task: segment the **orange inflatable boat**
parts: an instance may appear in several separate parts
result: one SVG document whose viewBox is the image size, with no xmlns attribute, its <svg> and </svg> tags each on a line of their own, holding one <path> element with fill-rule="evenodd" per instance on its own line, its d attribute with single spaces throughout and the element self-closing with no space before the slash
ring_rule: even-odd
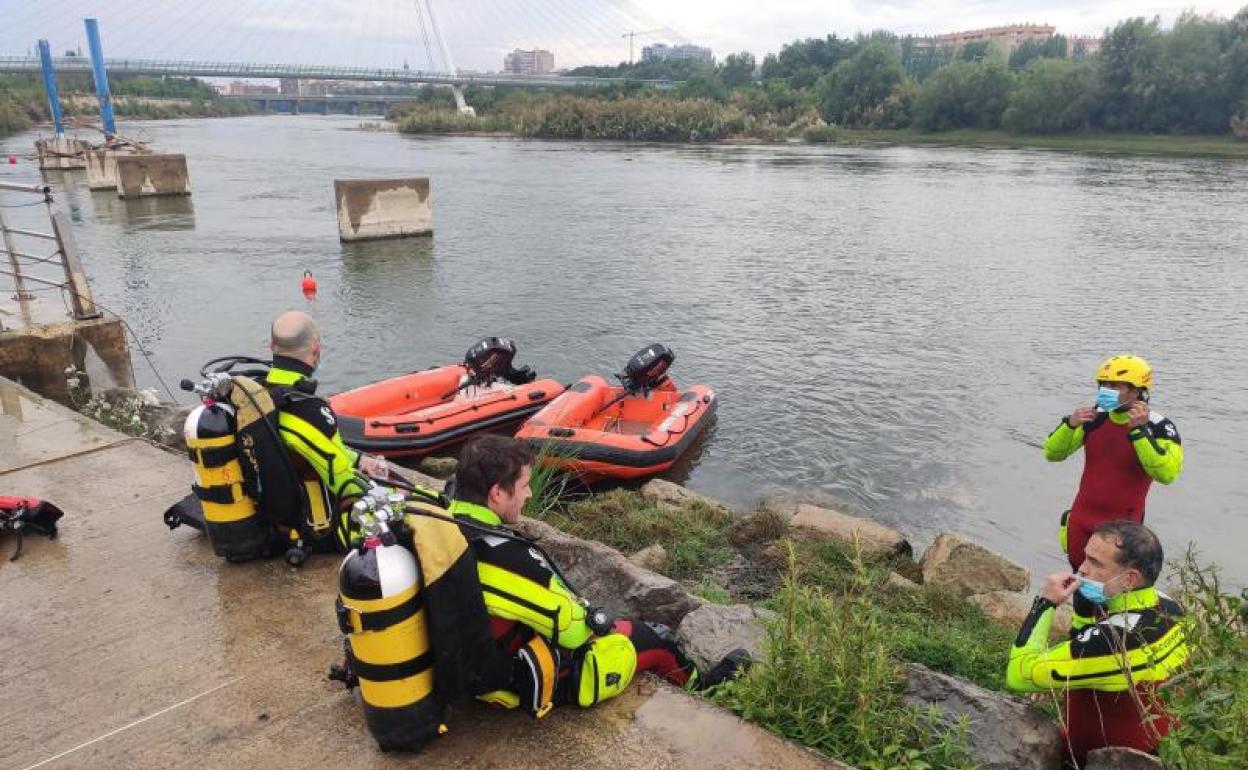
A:
<svg viewBox="0 0 1248 770">
<path fill-rule="evenodd" d="M 516 434 L 542 455 L 542 463 L 575 473 L 588 482 L 607 478 L 629 479 L 650 475 L 666 470 L 688 449 L 709 424 L 718 404 L 714 390 L 702 384 L 679 390 L 666 373 L 675 355 L 664 345 L 653 344 L 634 356 L 619 376 L 621 386 L 613 386 L 600 376 L 586 376 L 528 420 Z"/>
<path fill-rule="evenodd" d="M 507 339 L 486 338 L 469 350 L 462 364 L 439 367 L 389 379 L 332 396 L 328 399 L 337 416 L 339 429 L 345 443 L 358 450 L 389 457 L 418 457 L 462 441 L 479 431 L 505 429 L 534 414 L 565 391 L 563 385 L 552 379 L 537 380 L 530 367 L 512 368 L 515 346 Z"/>
</svg>

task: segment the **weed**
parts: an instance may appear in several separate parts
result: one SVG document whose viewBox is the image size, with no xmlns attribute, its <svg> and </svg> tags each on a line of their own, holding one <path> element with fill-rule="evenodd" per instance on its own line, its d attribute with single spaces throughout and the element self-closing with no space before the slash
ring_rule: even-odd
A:
<svg viewBox="0 0 1248 770">
<path fill-rule="evenodd" d="M 742 716 L 834 758 L 871 770 L 950 770 L 975 767 L 968 746 L 965 720 L 949 728 L 937 711 L 913 709 L 902 704 L 902 668 L 889 651 L 888 630 L 875 610 L 870 572 L 859 557 L 853 557 L 854 568 L 845 593 L 836 596 L 803 574 L 795 546 L 790 545 L 789 571 L 777 600 L 778 617 L 768 625 L 766 662 L 718 690 L 711 697 Z"/>
</svg>

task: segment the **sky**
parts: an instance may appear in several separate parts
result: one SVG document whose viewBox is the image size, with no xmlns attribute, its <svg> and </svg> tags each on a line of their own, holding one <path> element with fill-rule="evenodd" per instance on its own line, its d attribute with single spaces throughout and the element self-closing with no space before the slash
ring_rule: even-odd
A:
<svg viewBox="0 0 1248 770">
<path fill-rule="evenodd" d="M 485 71 L 500 70 L 504 53 L 514 48 L 545 48 L 554 52 L 557 67 L 616 63 L 629 57 L 628 31 L 637 31 L 635 56 L 645 44 L 691 42 L 711 47 L 720 59 L 729 52 L 747 50 L 760 58 L 794 39 L 886 29 L 903 34 L 928 34 L 1015 23 L 1048 23 L 1064 34 L 1097 34 L 1125 17 L 1159 15 L 1167 26 L 1185 9 L 1230 17 L 1248 0 L 1197 0 L 1187 3 L 1162 0 L 969 0 L 894 0 L 880 3 L 854 0 L 490 0 L 429 0 L 456 68 Z M 439 56 L 430 61 L 424 41 L 418 0 L 0 0 L 0 55 L 29 53 L 36 38 L 47 37 L 56 51 L 86 47 L 81 19 L 89 14 L 99 18 L 106 56 L 115 57 L 399 67 L 406 61 L 413 69 L 441 69 Z"/>
</svg>

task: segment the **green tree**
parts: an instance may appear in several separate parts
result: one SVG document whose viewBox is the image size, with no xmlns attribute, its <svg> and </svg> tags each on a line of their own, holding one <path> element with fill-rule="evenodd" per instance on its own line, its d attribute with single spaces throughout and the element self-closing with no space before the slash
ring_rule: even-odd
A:
<svg viewBox="0 0 1248 770">
<path fill-rule="evenodd" d="M 796 41 L 783 46 L 779 54 L 770 54 L 765 57 L 761 71 L 764 80 L 783 79 L 794 89 L 805 89 L 813 87 L 818 79 L 831 71 L 837 64 L 853 55 L 858 47 L 853 41 L 839 38 L 835 35 L 829 35 L 825 38 L 814 38 Z"/>
<path fill-rule="evenodd" d="M 1028 40 L 1019 45 L 1010 55 L 1008 60 L 1010 68 L 1017 70 L 1025 68 L 1031 61 L 1041 58 L 1066 58 L 1068 54 L 1068 47 L 1066 38 L 1061 35 L 1055 35 L 1045 40 Z"/>
<path fill-rule="evenodd" d="M 1146 130 L 1151 121 L 1149 115 L 1155 99 L 1151 92 L 1148 75 L 1162 55 L 1162 44 L 1159 18 L 1155 17 L 1151 20 L 1138 17 L 1121 22 L 1109 31 L 1102 45 L 1100 59 L 1105 102 L 1105 127 L 1114 130 Z"/>
<path fill-rule="evenodd" d="M 904 79 L 898 46 L 884 41 L 867 42 L 854 56 L 840 62 L 831 72 L 821 78 L 816 85 L 816 93 L 824 119 L 829 122 L 846 125 L 868 125 L 867 115 L 881 105 Z"/>
<path fill-rule="evenodd" d="M 1016 133 L 1047 134 L 1090 129 L 1093 125 L 1101 99 L 1099 70 L 1095 61 L 1040 58 L 1031 62 L 1019 78 L 1011 96 L 1002 121 L 1008 129 Z"/>
<path fill-rule="evenodd" d="M 941 131 L 962 128 L 994 129 L 999 127 L 1015 80 L 1002 62 L 993 59 L 976 62 L 956 62 L 935 73 L 921 85 L 915 98 L 913 116 L 914 124 L 927 131 Z"/>
<path fill-rule="evenodd" d="M 957 61 L 972 62 L 985 60 L 991 57 L 993 53 L 993 44 L 989 41 L 978 41 L 965 44 L 957 51 Z"/>
<path fill-rule="evenodd" d="M 729 88 L 733 88 L 753 82 L 756 65 L 755 57 L 747 51 L 729 54 L 718 68 L 717 74 L 722 83 Z"/>
</svg>

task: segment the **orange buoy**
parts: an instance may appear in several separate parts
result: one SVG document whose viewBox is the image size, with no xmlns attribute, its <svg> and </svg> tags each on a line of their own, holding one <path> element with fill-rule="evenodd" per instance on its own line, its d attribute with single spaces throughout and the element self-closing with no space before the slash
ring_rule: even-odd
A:
<svg viewBox="0 0 1248 770">
<path fill-rule="evenodd" d="M 315 298 L 317 293 L 318 287 L 317 281 L 312 275 L 311 271 L 305 271 L 301 283 L 301 288 L 306 300 L 310 300 Z"/>
</svg>

